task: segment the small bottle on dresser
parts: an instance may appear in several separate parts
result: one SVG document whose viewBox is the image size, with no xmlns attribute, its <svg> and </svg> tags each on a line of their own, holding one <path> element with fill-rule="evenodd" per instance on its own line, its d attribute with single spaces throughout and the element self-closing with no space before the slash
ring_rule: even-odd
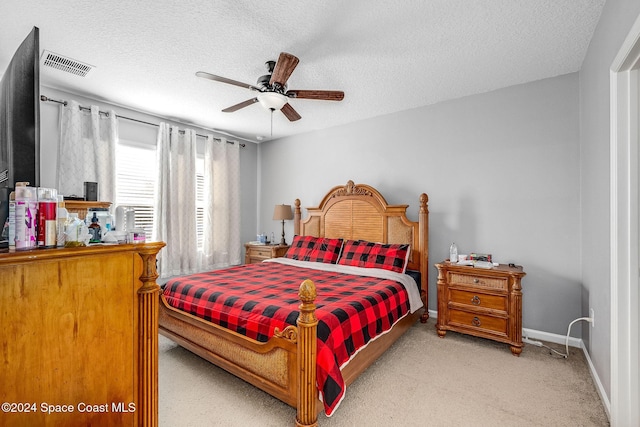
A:
<svg viewBox="0 0 640 427">
<path fill-rule="evenodd" d="M 89 242 L 92 243 L 97 243 L 101 242 L 101 227 L 100 227 L 96 212 L 94 212 L 91 220 L 91 224 L 88 226 L 90 235 L 91 236 Z"/>
</svg>

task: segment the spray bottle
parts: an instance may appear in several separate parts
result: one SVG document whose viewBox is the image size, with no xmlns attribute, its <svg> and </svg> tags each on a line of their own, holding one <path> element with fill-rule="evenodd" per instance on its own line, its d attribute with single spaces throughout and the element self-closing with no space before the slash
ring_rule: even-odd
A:
<svg viewBox="0 0 640 427">
<path fill-rule="evenodd" d="M 17 182 L 15 191 L 16 195 L 15 220 L 15 242 L 16 250 L 27 250 L 36 248 L 36 228 L 37 198 L 36 189 L 32 187 L 28 187 L 29 182 Z"/>
<path fill-rule="evenodd" d="M 37 189 L 38 197 L 37 224 L 37 246 L 40 248 L 52 248 L 56 246 L 56 242 L 57 234 L 56 230 L 57 222 L 57 191 L 53 189 L 41 187 Z"/>
</svg>

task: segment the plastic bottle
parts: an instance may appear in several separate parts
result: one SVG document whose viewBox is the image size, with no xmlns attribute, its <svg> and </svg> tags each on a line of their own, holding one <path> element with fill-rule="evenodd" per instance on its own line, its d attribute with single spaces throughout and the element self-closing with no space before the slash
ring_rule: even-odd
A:
<svg viewBox="0 0 640 427">
<path fill-rule="evenodd" d="M 79 219 L 77 213 L 69 213 L 69 220 L 65 232 L 65 247 L 69 247 L 86 246 L 84 238 L 86 225 L 83 221 Z"/>
<path fill-rule="evenodd" d="M 36 248 L 36 225 L 37 203 L 37 197 L 36 188 L 32 187 L 28 187 L 29 182 L 17 182 L 15 191 L 16 195 L 15 220 L 15 244 L 16 250 L 27 250 Z"/>
<path fill-rule="evenodd" d="M 450 263 L 457 263 L 458 259 L 458 250 L 456 245 L 455 242 L 451 244 L 450 249 L 449 259 Z"/>
<path fill-rule="evenodd" d="M 87 227 L 89 227 L 89 232 L 91 236 L 90 239 L 90 243 L 97 243 L 101 242 L 101 228 L 98 221 L 97 214 L 95 211 L 91 220 L 91 224 Z"/>
<path fill-rule="evenodd" d="M 65 206 L 64 198 L 62 195 L 58 195 L 57 218 L 57 236 L 56 243 L 57 247 L 65 247 L 66 236 L 65 232 L 66 232 L 67 223 L 69 219 L 69 214 Z"/>
<path fill-rule="evenodd" d="M 124 231 L 128 234 L 131 231 L 136 228 L 136 223 L 135 210 L 132 208 L 127 208 L 125 212 L 125 216 L 124 220 L 125 226 L 123 230 L 120 231 Z"/>
<path fill-rule="evenodd" d="M 126 231 L 125 226 L 125 218 L 126 208 L 123 206 L 117 206 L 115 212 L 115 225 L 114 230 L 125 232 Z"/>
<path fill-rule="evenodd" d="M 38 199 L 37 222 L 37 246 L 40 248 L 52 248 L 56 246 L 56 242 L 57 234 L 56 230 L 57 224 L 57 191 L 53 189 L 41 187 L 37 189 Z"/>
</svg>

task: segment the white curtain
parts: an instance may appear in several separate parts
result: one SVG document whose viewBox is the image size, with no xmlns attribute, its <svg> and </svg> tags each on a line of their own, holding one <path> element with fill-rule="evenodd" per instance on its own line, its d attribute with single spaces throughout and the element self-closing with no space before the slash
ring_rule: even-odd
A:
<svg viewBox="0 0 640 427">
<path fill-rule="evenodd" d="M 239 264 L 241 255 L 239 182 L 240 178 L 239 151 L 239 143 L 229 144 L 226 139 L 217 140 L 210 135 L 206 138 L 204 158 L 204 192 L 205 210 L 203 227 L 204 231 L 203 246 L 201 252 L 201 270 L 209 270 Z"/>
<path fill-rule="evenodd" d="M 112 110 L 108 111 L 106 115 L 100 114 L 98 106 L 91 105 L 90 111 L 81 110 L 77 101 L 70 101 L 65 105 L 61 106 L 60 117 L 60 143 L 58 147 L 57 188 L 59 194 L 66 196 L 84 196 L 84 182 L 98 182 L 98 200 L 115 202 L 115 149 L 118 138 L 118 127 L 116 113 Z"/>
<path fill-rule="evenodd" d="M 156 197 L 156 211 L 154 240 L 164 241 L 167 245 L 159 255 L 159 272 L 161 278 L 197 272 L 199 268 L 196 221 L 196 135 L 194 131 L 188 129 L 182 132 L 176 127 L 162 122 L 159 126 L 157 142 L 158 175 Z"/>
</svg>

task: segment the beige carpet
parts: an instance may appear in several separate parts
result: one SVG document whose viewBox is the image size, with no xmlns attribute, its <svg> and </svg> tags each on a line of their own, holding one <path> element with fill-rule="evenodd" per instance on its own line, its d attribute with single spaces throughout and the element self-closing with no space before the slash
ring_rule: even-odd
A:
<svg viewBox="0 0 640 427">
<path fill-rule="evenodd" d="M 513 356 L 506 345 L 450 332 L 444 339 L 437 338 L 434 319 L 425 324 L 416 324 L 347 390 L 345 399 L 332 417 L 319 414 L 319 426 L 593 426 L 609 426 L 603 405 L 597 393 L 581 350 L 572 347 L 569 359 L 554 357 L 544 348 L 527 345 L 519 358 Z M 159 426 L 294 426 L 295 410 L 161 336 L 159 363 Z M 562 345 L 549 344 L 563 352 Z"/>
</svg>

